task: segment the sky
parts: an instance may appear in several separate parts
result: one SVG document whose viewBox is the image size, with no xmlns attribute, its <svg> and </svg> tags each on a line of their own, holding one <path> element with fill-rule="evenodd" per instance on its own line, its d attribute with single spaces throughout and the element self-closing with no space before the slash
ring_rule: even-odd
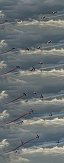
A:
<svg viewBox="0 0 64 163">
<path fill-rule="evenodd" d="M 44 162 L 45 163 L 53 162 L 58 163 L 64 163 L 64 1 L 62 0 L 11 0 L 0 0 L 0 162 L 3 163 L 25 163 L 23 162 L 36 163 L 34 162 L 40 163 Z M 30 141 L 28 140 L 32 140 L 30 142 L 25 144 L 17 151 L 13 151 L 13 149 L 20 145 L 22 141 L 25 142 Z M 37 134 L 40 136 L 38 140 L 36 139 Z M 18 69 L 17 66 L 21 66 Z M 12 152 L 10 153 L 10 149 Z"/>
</svg>

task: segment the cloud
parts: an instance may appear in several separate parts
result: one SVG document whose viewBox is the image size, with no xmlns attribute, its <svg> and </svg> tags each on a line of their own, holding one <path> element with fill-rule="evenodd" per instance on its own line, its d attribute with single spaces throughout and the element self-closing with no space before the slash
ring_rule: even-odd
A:
<svg viewBox="0 0 64 163">
<path fill-rule="evenodd" d="M 59 1 L 61 0 L 57 1 L 59 0 L 56 1 L 54 0 L 42 0 L 44 1 L 40 0 L 24 0 L 26 1 L 22 0 L 18 0 L 20 1 L 14 0 L 15 1 L 11 0 L 11 1 L 6 0 L 6 3 L 5 0 L 0 0 L 0 10 L 4 11 L 5 14 L 7 18 L 11 19 L 15 18 L 16 20 L 16 18 L 25 19 L 30 17 L 34 17 L 36 15 L 48 13 L 49 11 L 56 10 L 57 7 L 57 10 L 61 10 L 61 12 L 64 6 L 63 0 Z"/>
</svg>

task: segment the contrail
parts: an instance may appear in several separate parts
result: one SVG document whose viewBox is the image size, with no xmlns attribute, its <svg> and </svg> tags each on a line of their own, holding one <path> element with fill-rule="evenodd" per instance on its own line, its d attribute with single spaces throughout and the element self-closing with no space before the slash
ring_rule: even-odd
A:
<svg viewBox="0 0 64 163">
<path fill-rule="evenodd" d="M 0 77 L 8 74 L 11 72 L 13 72 L 19 68 L 21 67 L 17 66 L 16 67 L 2 74 L 0 74 Z"/>
<path fill-rule="evenodd" d="M 7 152 L 5 154 L 15 151 L 26 144 L 27 144 L 32 141 L 36 139 L 39 139 L 39 135 L 38 135 L 34 138 L 30 139 L 25 142 L 21 142 L 23 143 L 21 144 L 15 148 L 11 150 L 10 150 Z"/>
<path fill-rule="evenodd" d="M 20 99 L 25 96 L 26 96 L 25 92 L 24 94 L 11 101 L 5 104 L 9 104 L 14 102 Z"/>
<path fill-rule="evenodd" d="M 33 110 L 30 111 L 24 114 L 13 120 L 6 123 L 6 125 L 11 124 L 13 122 L 15 122 L 20 119 L 26 116 L 31 114 L 32 112 L 33 114 Z"/>
<path fill-rule="evenodd" d="M 7 53 L 13 51 L 11 50 L 15 50 L 15 48 L 12 48 L 6 51 L 1 53 L 0 55 L 3 55 Z"/>
</svg>

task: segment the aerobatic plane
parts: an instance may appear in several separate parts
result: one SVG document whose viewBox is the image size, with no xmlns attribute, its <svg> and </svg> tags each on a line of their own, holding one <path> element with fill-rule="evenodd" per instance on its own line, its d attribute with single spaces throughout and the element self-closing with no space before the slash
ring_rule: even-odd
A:
<svg viewBox="0 0 64 163">
<path fill-rule="evenodd" d="M 56 14 L 58 12 L 56 11 L 52 11 L 53 14 Z"/>
<path fill-rule="evenodd" d="M 43 99 L 43 95 L 41 94 L 40 98 Z"/>
<path fill-rule="evenodd" d="M 39 64 L 43 64 L 42 60 L 41 62 L 40 60 Z"/>
<path fill-rule="evenodd" d="M 33 65 L 32 68 L 30 71 L 35 71 L 35 67 Z"/>
<path fill-rule="evenodd" d="M 26 48 L 27 51 L 29 51 L 29 48 Z"/>
<path fill-rule="evenodd" d="M 49 40 L 47 43 L 47 44 L 52 43 L 52 40 Z"/>
</svg>

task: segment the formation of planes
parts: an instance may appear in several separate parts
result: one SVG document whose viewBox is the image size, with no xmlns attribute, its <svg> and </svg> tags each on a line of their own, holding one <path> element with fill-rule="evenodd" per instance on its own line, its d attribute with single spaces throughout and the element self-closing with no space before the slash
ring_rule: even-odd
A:
<svg viewBox="0 0 64 163">
<path fill-rule="evenodd" d="M 5 153 L 9 153 L 15 151 L 16 153 L 18 149 L 26 144 L 31 143 L 29 142 L 36 140 L 34 139 L 39 139 L 40 137 L 37 133 L 36 137 L 35 137 L 24 142 L 21 140 L 21 144 L 15 148 L 11 150 L 10 150 L 7 152 Z M 21 115 L 17 118 L 15 118 L 15 119 L 8 122 L 5 124 L 7 125 L 15 122 L 28 115 L 30 115 L 34 112 L 32 108 L 31 111 L 28 112 L 22 115 Z M 14 72 L 19 69 L 21 69 L 21 66 L 17 65 L 17 66 L 10 70 L 2 74 L 0 74 L 0 76 L 2 76 L 11 73 L 9 72 Z M 14 102 L 22 98 L 22 97 L 26 97 L 28 95 L 24 92 L 22 96 L 20 96 L 9 102 L 10 103 Z M 2 55 L 12 51 L 16 49 L 14 48 L 12 48 L 8 50 L 0 54 Z M 33 71 L 34 72 L 35 71 L 35 67 L 33 65 L 31 69 L 30 68 L 31 73 Z M 51 44 L 52 42 L 52 40 L 49 40 L 45 43 L 47 44 Z M 7 23 L 8 21 L 9 20 L 5 20 L 5 21 L 0 23 L 1 24 Z M 41 94 L 40 98 L 43 100 L 44 98 L 45 97 Z M 56 11 L 52 11 L 52 14 L 56 14 L 58 12 Z M 46 16 L 44 16 L 42 17 L 40 18 L 44 20 L 46 19 Z M 27 51 L 31 51 L 30 50 L 28 47 L 24 49 Z M 42 60 L 41 62 L 40 60 L 39 64 L 43 64 Z M 49 116 L 52 117 L 52 113 L 50 113 Z M 39 47 L 36 48 L 39 49 L 40 49 L 40 45 Z M 35 95 L 38 93 L 34 92 Z M 59 145 L 59 140 L 57 142 Z M 23 120 L 20 122 L 23 123 Z"/>
</svg>

